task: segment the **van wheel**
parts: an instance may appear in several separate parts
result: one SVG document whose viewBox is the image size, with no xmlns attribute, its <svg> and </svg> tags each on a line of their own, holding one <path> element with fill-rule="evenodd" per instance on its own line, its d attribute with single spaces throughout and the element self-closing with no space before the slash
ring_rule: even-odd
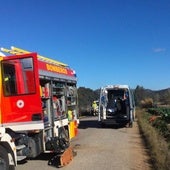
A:
<svg viewBox="0 0 170 170">
<path fill-rule="evenodd" d="M 101 123 L 101 127 L 104 128 L 107 126 L 103 123 Z"/>
<path fill-rule="evenodd" d="M 133 126 L 133 122 L 129 122 L 129 128 L 132 128 Z"/>
</svg>

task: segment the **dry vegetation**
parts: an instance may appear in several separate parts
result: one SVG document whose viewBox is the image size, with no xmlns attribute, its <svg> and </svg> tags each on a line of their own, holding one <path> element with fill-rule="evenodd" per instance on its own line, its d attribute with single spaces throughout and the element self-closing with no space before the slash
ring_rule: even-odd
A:
<svg viewBox="0 0 170 170">
<path fill-rule="evenodd" d="M 153 162 L 154 169 L 159 170 L 169 170 L 170 164 L 170 144 L 158 131 L 158 130 L 153 127 L 149 122 L 149 118 L 147 113 L 145 109 L 137 109 L 137 119 L 139 124 L 140 130 L 144 138 L 146 145 L 150 152 L 151 159 Z"/>
</svg>

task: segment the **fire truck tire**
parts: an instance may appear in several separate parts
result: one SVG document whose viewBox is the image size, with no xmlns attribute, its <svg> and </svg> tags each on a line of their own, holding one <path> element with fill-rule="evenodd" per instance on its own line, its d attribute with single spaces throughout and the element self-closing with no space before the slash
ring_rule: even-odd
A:
<svg viewBox="0 0 170 170">
<path fill-rule="evenodd" d="M 14 170 L 15 168 L 15 166 L 10 166 L 9 164 L 8 153 L 4 147 L 2 146 L 0 146 L 0 169 L 3 170 Z"/>
<path fill-rule="evenodd" d="M 69 136 L 69 132 L 67 128 L 62 127 L 61 129 L 60 127 L 59 137 L 64 140 L 61 141 L 64 143 L 59 143 L 63 145 L 62 147 L 67 148 L 69 146 L 70 142 Z"/>
<path fill-rule="evenodd" d="M 60 137 L 66 139 L 64 140 L 69 141 L 69 133 L 68 129 L 64 128 L 62 128 L 60 132 Z"/>
</svg>

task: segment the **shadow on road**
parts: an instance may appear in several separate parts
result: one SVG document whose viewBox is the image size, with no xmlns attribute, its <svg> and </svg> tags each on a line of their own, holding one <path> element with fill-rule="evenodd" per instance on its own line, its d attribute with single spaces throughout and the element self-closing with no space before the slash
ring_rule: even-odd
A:
<svg viewBox="0 0 170 170">
<path fill-rule="evenodd" d="M 53 158 L 57 156 L 53 153 L 43 153 L 41 154 L 35 158 L 33 158 L 26 160 L 18 162 L 18 165 L 22 165 L 28 162 L 29 160 L 29 162 L 34 161 L 35 163 L 36 159 L 38 162 L 39 160 L 42 161 L 46 161 L 46 163 L 47 165 L 55 168 L 59 168 L 60 166 L 59 159 L 60 158 L 56 159 Z M 55 163 L 50 163 L 53 161 L 55 161 Z"/>
<path fill-rule="evenodd" d="M 95 128 L 103 128 L 108 129 L 106 128 L 111 129 L 109 128 L 118 129 L 126 127 L 124 126 L 126 125 L 122 125 L 114 124 L 102 126 L 101 123 L 98 122 L 97 118 L 91 117 L 85 117 L 87 118 L 80 119 L 79 129 Z"/>
<path fill-rule="evenodd" d="M 53 157 L 56 155 L 52 153 L 43 153 L 38 156 L 34 158 L 26 159 L 18 162 L 19 165 L 27 163 L 28 161 L 35 160 L 33 161 L 38 160 L 42 160 L 47 161 Z M 49 162 L 47 162 L 47 163 L 48 163 Z"/>
<path fill-rule="evenodd" d="M 92 120 L 88 119 L 90 120 L 86 119 L 82 119 L 80 120 L 79 129 L 93 128 L 99 128 L 99 125 L 97 120 Z"/>
</svg>

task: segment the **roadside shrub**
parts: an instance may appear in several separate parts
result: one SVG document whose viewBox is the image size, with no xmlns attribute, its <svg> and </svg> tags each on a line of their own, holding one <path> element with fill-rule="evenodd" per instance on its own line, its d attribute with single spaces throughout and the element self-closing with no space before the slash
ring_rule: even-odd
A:
<svg viewBox="0 0 170 170">
<path fill-rule="evenodd" d="M 144 108 L 149 108 L 153 107 L 153 99 L 151 98 L 147 98 L 143 100 L 141 100 L 141 107 Z"/>
<path fill-rule="evenodd" d="M 160 133 L 158 130 L 163 131 L 164 134 L 166 130 L 165 124 L 161 122 L 161 126 L 160 124 L 160 120 L 159 119 L 155 120 L 154 125 L 148 122 L 150 115 L 146 110 L 141 110 L 137 109 L 136 114 L 137 112 L 137 118 L 139 126 L 141 132 L 144 137 L 147 148 L 148 147 L 153 165 L 154 166 L 154 170 L 169 170 L 170 164 L 170 151 L 169 144 L 165 139 Z M 159 128 L 159 130 L 157 128 L 154 127 L 156 126 L 160 127 Z"/>
<path fill-rule="evenodd" d="M 153 123 L 153 125 L 152 123 L 153 127 L 157 128 L 160 134 L 168 140 L 170 138 L 170 134 L 169 130 L 167 126 L 167 124 L 164 120 L 160 119 L 156 119 Z"/>
<path fill-rule="evenodd" d="M 152 115 L 158 115 L 162 117 L 162 121 L 163 119 L 168 125 L 170 122 L 170 108 L 166 108 L 161 107 L 157 108 L 148 108 L 148 112 Z"/>
<path fill-rule="evenodd" d="M 165 137 L 168 142 L 170 142 L 170 130 L 169 126 L 170 120 L 170 108 L 150 108 L 148 109 L 148 113 L 150 116 L 149 121 L 152 125 L 152 126 L 156 128 L 163 137 Z"/>
</svg>

